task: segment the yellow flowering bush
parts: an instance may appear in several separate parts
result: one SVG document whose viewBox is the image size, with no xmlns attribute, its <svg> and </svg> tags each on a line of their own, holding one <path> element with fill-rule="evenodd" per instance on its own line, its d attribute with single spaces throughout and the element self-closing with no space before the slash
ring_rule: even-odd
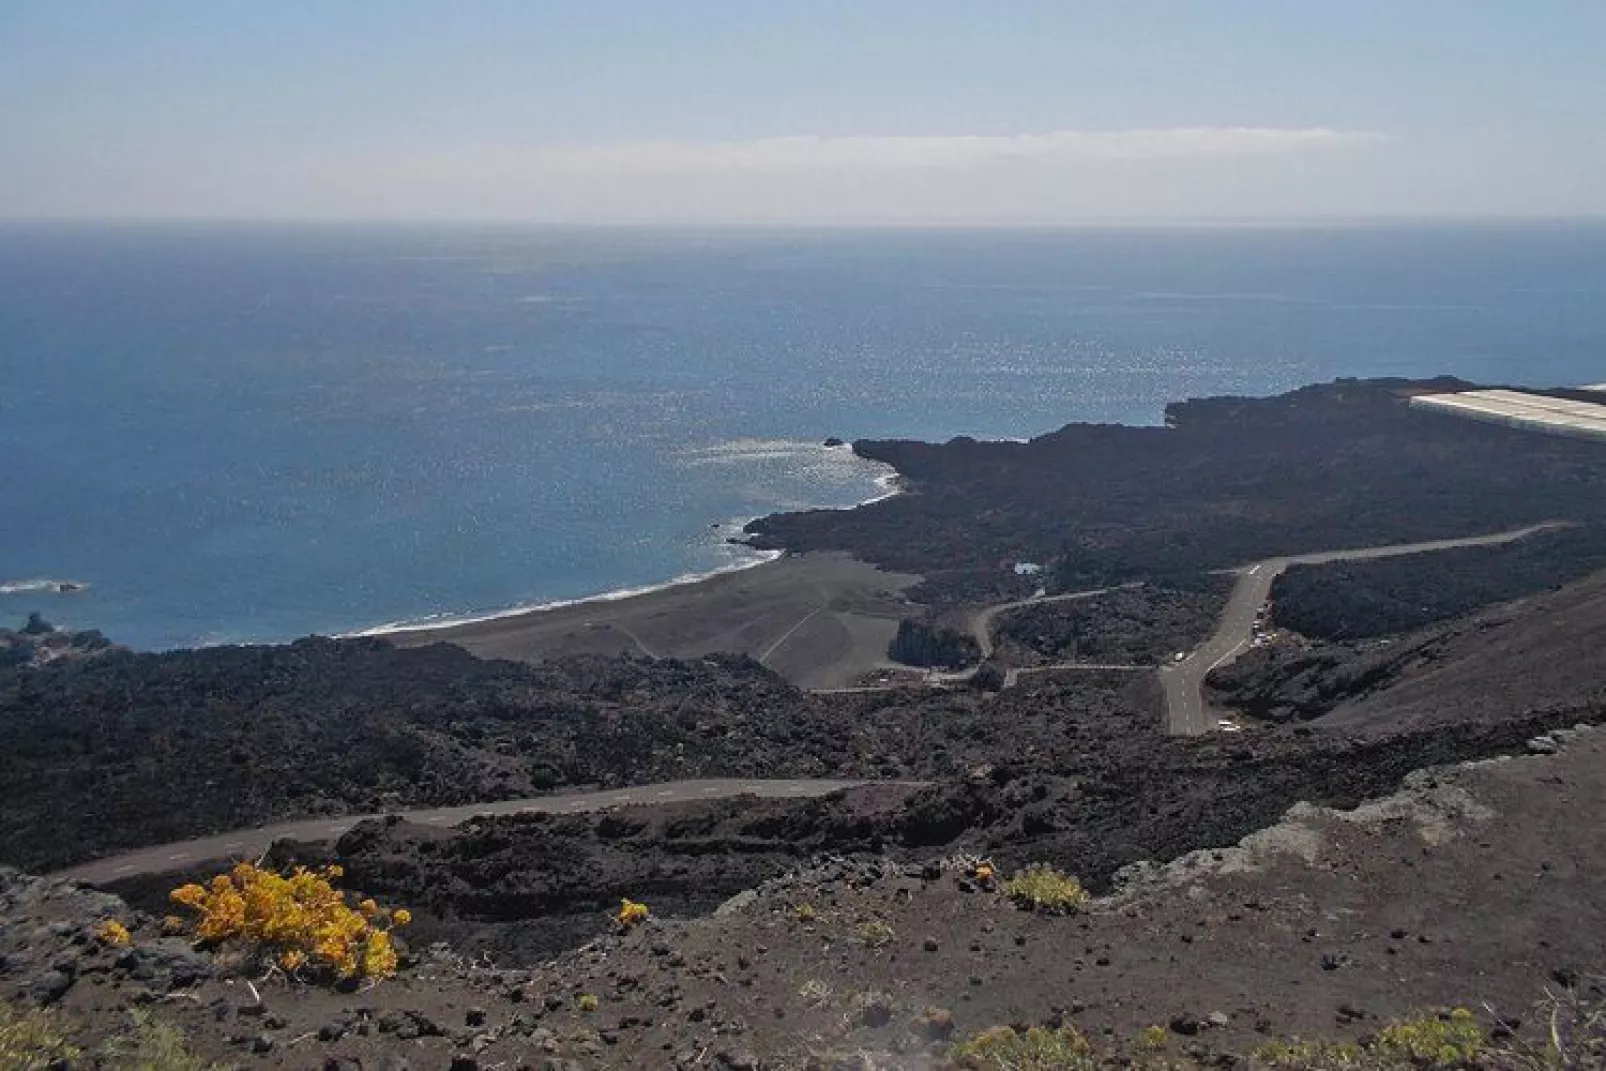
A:
<svg viewBox="0 0 1606 1071">
<path fill-rule="evenodd" d="M 1004 894 L 1024 908 L 1052 914 L 1067 914 L 1077 911 L 1088 903 L 1090 897 L 1077 879 L 1042 863 L 1035 863 L 1018 872 L 1002 885 Z"/>
<path fill-rule="evenodd" d="M 388 913 L 370 898 L 352 908 L 330 882 L 343 876 L 338 865 L 314 871 L 298 866 L 286 876 L 243 862 L 226 874 L 217 875 L 204 885 L 190 884 L 171 891 L 170 900 L 199 913 L 193 933 L 203 943 L 242 940 L 290 974 L 309 967 L 331 971 L 341 978 L 361 977 L 380 978 L 394 973 L 398 958 L 389 931 L 410 921 L 411 915 L 403 909 Z"/>
<path fill-rule="evenodd" d="M 627 930 L 647 920 L 650 914 L 647 905 L 626 898 L 622 900 L 621 906 L 614 916 L 615 922 L 623 929 Z"/>
<path fill-rule="evenodd" d="M 131 944 L 131 934 L 123 924 L 114 919 L 108 919 L 97 928 L 95 935 L 100 942 L 110 947 L 122 947 Z"/>
</svg>

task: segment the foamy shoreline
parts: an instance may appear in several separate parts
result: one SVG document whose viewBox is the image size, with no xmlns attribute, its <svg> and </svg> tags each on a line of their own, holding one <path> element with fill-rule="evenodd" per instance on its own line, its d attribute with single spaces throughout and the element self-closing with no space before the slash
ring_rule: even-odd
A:
<svg viewBox="0 0 1606 1071">
<path fill-rule="evenodd" d="M 693 585 L 774 562 L 786 554 L 785 550 L 764 550 L 748 547 L 747 552 L 752 558 L 707 571 L 682 574 L 660 583 L 615 589 L 591 595 L 521 605 L 483 613 L 443 614 L 386 623 L 335 634 L 341 639 L 389 636 L 433 631 L 521 617 L 590 604 L 607 604 Z M 807 509 L 846 511 L 874 504 L 903 493 L 900 474 L 889 465 L 860 457 L 866 464 L 876 464 L 888 470 L 873 478 L 873 483 L 884 490 L 859 502 L 842 506 L 814 506 Z M 719 527 L 744 530 L 747 524 L 775 514 L 763 514 Z M 852 453 L 852 443 L 821 448 Z M 727 545 L 744 546 L 743 540 L 726 540 Z"/>
<path fill-rule="evenodd" d="M 589 604 L 616 602 L 699 583 L 766 564 L 783 556 L 786 552 L 751 550 L 755 559 L 704 572 L 683 574 L 663 583 L 617 589 L 593 595 L 526 605 L 480 614 L 433 617 L 386 624 L 360 630 L 338 634 L 336 638 L 370 637 L 436 630 L 483 623 Z"/>
</svg>

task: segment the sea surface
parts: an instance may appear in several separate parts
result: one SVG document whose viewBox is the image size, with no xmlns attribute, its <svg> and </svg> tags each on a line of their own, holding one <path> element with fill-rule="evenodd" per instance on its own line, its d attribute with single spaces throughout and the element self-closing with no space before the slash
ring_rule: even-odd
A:
<svg viewBox="0 0 1606 1071">
<path fill-rule="evenodd" d="M 1482 381 L 1548 386 L 1606 381 L 1606 225 L 711 232 L 502 228 L 116 226 L 0 225 L 0 624 L 18 624 L 28 610 L 144 648 L 264 641 L 482 614 L 641 587 L 750 563 L 755 553 L 725 541 L 744 520 L 772 511 L 853 504 L 885 492 L 884 470 L 821 444 L 826 437 L 1023 438 L 1075 421 L 1160 422 L 1167 401 L 1223 393 L 1266 394 L 1333 377 L 1455 375 Z M 90 585 L 71 595 L 49 589 L 62 580 Z"/>
</svg>

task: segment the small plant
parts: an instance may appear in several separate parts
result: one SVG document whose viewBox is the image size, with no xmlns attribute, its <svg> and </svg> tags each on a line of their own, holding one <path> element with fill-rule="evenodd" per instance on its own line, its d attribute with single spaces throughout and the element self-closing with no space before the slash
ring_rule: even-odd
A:
<svg viewBox="0 0 1606 1071">
<path fill-rule="evenodd" d="M 1484 1042 L 1483 1034 L 1471 1012 L 1465 1008 L 1456 1008 L 1441 1016 L 1424 1016 L 1395 1023 L 1381 1030 L 1369 1048 L 1385 1060 L 1425 1068 L 1451 1068 L 1473 1061 L 1482 1050 Z"/>
<path fill-rule="evenodd" d="M 833 987 L 828 983 L 819 979 L 811 979 L 804 982 L 799 988 L 798 995 L 812 1007 L 818 1007 L 830 1002 L 834 995 Z"/>
<path fill-rule="evenodd" d="M 595 1012 L 599 1006 L 599 999 L 595 994 L 587 993 L 583 993 L 578 996 L 576 1000 L 576 1006 L 579 1011 L 587 1014 Z"/>
<path fill-rule="evenodd" d="M 1251 1052 L 1251 1067 L 1307 1071 L 1311 1069 L 1332 1069 L 1361 1068 L 1367 1052 L 1359 1045 L 1352 1042 L 1280 1040 L 1263 1043 Z"/>
<path fill-rule="evenodd" d="M 1422 1016 L 1398 1021 L 1384 1028 L 1364 1046 L 1351 1042 L 1319 1041 L 1271 1041 L 1253 1051 L 1253 1063 L 1261 1067 L 1299 1071 L 1314 1068 L 1352 1068 L 1362 1071 L 1440 1071 L 1472 1065 L 1484 1049 L 1484 1037 L 1470 1011 L 1461 1007 L 1439 1016 Z"/>
<path fill-rule="evenodd" d="M 990 861 L 983 860 L 976 863 L 971 871 L 971 877 L 980 883 L 987 883 L 993 880 L 996 875 L 996 869 Z"/>
<path fill-rule="evenodd" d="M 73 1061 L 83 1054 L 81 1050 L 70 1042 L 65 1025 L 57 1013 L 38 1009 L 16 1007 L 0 1001 L 0 1067 L 12 1071 L 41 1071 Z"/>
<path fill-rule="evenodd" d="M 129 1012 L 132 1029 L 108 1040 L 98 1054 L 104 1059 L 101 1065 L 120 1071 L 228 1071 L 224 1066 L 206 1061 L 191 1051 L 187 1038 L 175 1025 L 154 1019 L 145 1009 L 134 1009 Z"/>
<path fill-rule="evenodd" d="M 1168 1046 L 1170 1038 L 1169 1031 L 1162 1025 L 1151 1025 L 1139 1032 L 1136 1038 L 1136 1046 L 1141 1050 L 1151 1052 L 1162 1050 Z"/>
<path fill-rule="evenodd" d="M 854 931 L 858 941 L 866 947 L 872 949 L 882 949 L 891 943 L 895 936 L 895 931 L 890 925 L 880 920 L 872 920 L 860 924 Z"/>
<path fill-rule="evenodd" d="M 1021 907 L 1053 914 L 1070 914 L 1089 903 L 1090 897 L 1076 877 L 1065 874 L 1045 864 L 1035 863 L 1018 872 L 1003 884 L 1003 892 Z"/>
<path fill-rule="evenodd" d="M 241 939 L 257 954 L 292 975 L 306 968 L 329 971 L 341 978 L 382 978 L 394 973 L 398 961 L 389 931 L 410 921 L 411 915 L 403 909 L 388 913 L 369 899 L 352 908 L 330 882 L 342 876 L 341 867 L 331 866 L 315 872 L 299 866 L 286 876 L 246 863 L 240 863 L 228 873 L 215 876 L 205 885 L 189 884 L 172 891 L 170 900 L 200 913 L 193 932 L 200 942 L 212 944 Z"/>
<path fill-rule="evenodd" d="M 613 917 L 619 928 L 623 930 L 629 930 L 646 921 L 651 916 L 647 905 L 626 898 L 621 901 L 621 906 Z"/>
<path fill-rule="evenodd" d="M 818 911 L 812 903 L 800 903 L 794 909 L 794 916 L 798 921 L 806 924 L 816 922 L 818 918 Z"/>
<path fill-rule="evenodd" d="M 998 1026 L 980 1032 L 952 1046 L 948 1053 L 949 1067 L 959 1071 L 1091 1071 L 1101 1066 L 1101 1060 L 1084 1036 L 1070 1026 L 1052 1030 L 1035 1027 L 1021 1033 L 1008 1026 Z"/>
<path fill-rule="evenodd" d="M 129 931 L 123 924 L 113 918 L 104 922 L 96 929 L 95 934 L 97 940 L 110 947 L 124 947 L 129 945 L 132 939 Z"/>
</svg>

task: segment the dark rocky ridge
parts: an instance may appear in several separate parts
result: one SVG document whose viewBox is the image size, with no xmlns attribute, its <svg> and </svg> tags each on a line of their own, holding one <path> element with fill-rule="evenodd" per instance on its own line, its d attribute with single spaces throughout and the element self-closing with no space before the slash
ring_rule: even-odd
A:
<svg viewBox="0 0 1606 1071">
<path fill-rule="evenodd" d="M 1233 584 L 1231 576 L 1206 574 L 1191 578 L 1174 577 L 1171 583 L 1118 589 L 1093 598 L 1028 605 L 1000 614 L 992 625 L 998 660 L 1010 666 L 1034 666 L 1072 662 L 1156 665 L 1170 658 L 1175 652 L 1189 650 L 1210 636 Z"/>
<path fill-rule="evenodd" d="M 883 567 L 926 575 L 926 583 L 910 594 L 924 602 L 947 604 L 1025 594 L 1009 566 L 1018 560 L 1051 563 L 1060 590 L 1222 568 L 1281 554 L 1475 535 L 1555 519 L 1606 521 L 1606 453 L 1598 443 L 1537 434 L 1410 409 L 1408 393 L 1471 387 L 1458 381 L 1343 380 L 1270 398 L 1201 398 L 1167 406 L 1165 428 L 1073 424 L 1025 443 L 860 441 L 853 448 L 863 456 L 896 466 L 909 492 L 850 512 L 819 511 L 771 516 L 749 524 L 755 545 L 793 550 L 844 550 Z"/>
<path fill-rule="evenodd" d="M 1408 774 L 1424 767 L 1526 752 L 1530 740 L 1547 731 L 1606 720 L 1606 706 L 1572 708 L 1505 722 L 1429 729 L 1365 742 L 1269 731 L 1249 741 L 1165 741 L 1140 750 L 1084 750 L 1075 767 L 1047 768 L 1026 763 L 993 766 L 921 790 L 888 785 L 804 801 L 733 799 L 568 816 L 527 815 L 485 818 L 446 830 L 393 821 L 364 823 L 331 846 L 283 845 L 272 855 L 275 864 L 340 862 L 354 887 L 421 909 L 419 940 L 449 939 L 458 950 L 488 949 L 503 963 L 529 963 L 605 934 L 607 915 L 624 896 L 647 900 L 664 917 L 705 915 L 725 898 L 822 856 L 907 864 L 960 852 L 989 857 L 1007 871 L 1041 860 L 1075 873 L 1096 892 L 1108 892 L 1116 872 L 1133 863 L 1228 845 L 1277 821 L 1295 802 L 1347 808 L 1397 789 Z M 170 875 L 109 886 L 154 913 L 178 879 Z"/>
<path fill-rule="evenodd" d="M 1425 555 L 1293 567 L 1277 579 L 1272 591 L 1274 623 L 1314 639 L 1344 641 L 1391 635 L 1449 620 L 1501 602 L 1556 588 L 1606 567 L 1606 526 L 1588 525 L 1541 532 L 1506 545 L 1452 549 Z"/>
<path fill-rule="evenodd" d="M 316 640 L 284 646 L 117 655 L 86 662 L 0 672 L 0 861 L 49 870 L 117 850 L 308 815 L 370 812 L 531 796 L 558 786 L 609 786 L 710 776 L 909 778 L 948 776 L 1007 752 L 1068 756 L 1085 734 L 1149 735 L 1159 726 L 1157 695 L 1143 681 L 1087 679 L 1046 705 L 1028 706 L 1012 695 L 996 706 L 977 694 L 916 689 L 843 696 L 804 694 L 748 658 L 716 657 L 690 662 L 574 657 L 535 667 L 480 660 L 447 645 L 399 651 L 381 640 Z"/>
<path fill-rule="evenodd" d="M 69 631 L 53 626 L 35 611 L 29 614 L 23 626 L 16 630 L 0 628 L 0 668 L 16 666 L 39 666 L 54 662 L 91 658 L 128 649 L 114 644 L 97 630 Z"/>
<path fill-rule="evenodd" d="M 1384 734 L 1406 727 L 1449 725 L 1606 702 L 1606 681 L 1600 673 L 1602 651 L 1606 649 L 1606 573 L 1599 573 L 1561 589 L 1492 607 L 1478 613 L 1385 640 L 1336 643 L 1293 641 L 1261 647 L 1212 675 L 1208 682 L 1218 703 L 1269 721 L 1309 720 L 1336 731 Z"/>
</svg>

